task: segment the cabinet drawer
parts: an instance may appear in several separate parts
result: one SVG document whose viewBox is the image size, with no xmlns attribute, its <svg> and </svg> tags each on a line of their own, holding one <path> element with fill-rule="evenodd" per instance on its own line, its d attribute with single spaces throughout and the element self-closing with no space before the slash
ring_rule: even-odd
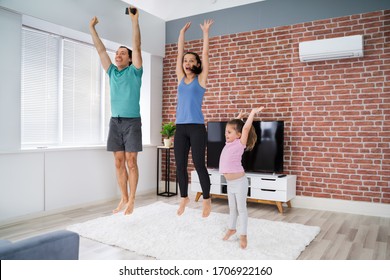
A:
<svg viewBox="0 0 390 280">
<path fill-rule="evenodd" d="M 254 188 L 256 189 L 251 188 L 251 196 L 249 197 L 256 199 L 268 200 L 285 202 L 289 200 L 287 198 L 287 193 L 283 191 L 273 190 L 265 190 Z"/>
<path fill-rule="evenodd" d="M 286 181 L 282 179 L 274 178 L 270 178 L 254 177 L 256 178 L 251 178 L 251 185 L 250 185 L 252 189 L 262 189 L 275 190 L 286 191 L 287 187 Z"/>
<path fill-rule="evenodd" d="M 220 185 L 211 185 L 210 189 L 210 193 L 213 194 L 221 194 L 222 192 L 222 186 Z"/>
<path fill-rule="evenodd" d="M 210 178 L 210 183 L 213 184 L 219 184 L 224 183 L 223 180 L 223 175 L 222 175 L 218 173 L 208 173 Z M 199 179 L 197 172 L 194 170 L 195 171 L 191 171 L 191 182 L 200 182 Z"/>
<path fill-rule="evenodd" d="M 202 191 L 200 183 L 196 182 L 193 182 L 192 180 L 191 185 L 191 190 L 194 192 L 202 192 Z"/>
</svg>

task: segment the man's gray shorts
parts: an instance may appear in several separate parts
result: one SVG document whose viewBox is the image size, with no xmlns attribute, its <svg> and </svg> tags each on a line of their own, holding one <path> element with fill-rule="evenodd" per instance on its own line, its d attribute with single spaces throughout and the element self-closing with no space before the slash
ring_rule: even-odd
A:
<svg viewBox="0 0 390 280">
<path fill-rule="evenodd" d="M 141 118 L 129 118 L 115 117 L 111 117 L 109 127 L 109 131 L 107 143 L 107 151 L 111 151 L 114 152 L 118 151 L 133 152 L 137 152 L 142 151 L 142 139 Z"/>
</svg>

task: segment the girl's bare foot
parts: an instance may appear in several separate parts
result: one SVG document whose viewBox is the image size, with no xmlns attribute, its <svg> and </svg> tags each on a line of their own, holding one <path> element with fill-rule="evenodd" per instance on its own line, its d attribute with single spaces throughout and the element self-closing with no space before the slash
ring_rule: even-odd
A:
<svg viewBox="0 0 390 280">
<path fill-rule="evenodd" d="M 239 241 L 240 245 L 241 248 L 244 249 L 247 247 L 247 235 L 240 235 Z"/>
<path fill-rule="evenodd" d="M 126 209 L 124 213 L 125 215 L 129 215 L 132 214 L 134 207 L 134 198 L 130 198 L 129 203 L 128 201 Z"/>
<path fill-rule="evenodd" d="M 117 207 L 118 208 L 116 208 L 112 211 L 114 214 L 119 212 L 124 208 L 127 203 L 127 200 L 126 200 L 122 198 L 121 199 Z"/>
<path fill-rule="evenodd" d="M 203 199 L 203 210 L 202 217 L 204 217 L 204 218 L 209 216 L 211 211 L 211 198 L 207 198 L 209 199 Z"/>
<path fill-rule="evenodd" d="M 177 215 L 179 215 L 179 216 L 183 214 L 186 206 L 190 201 L 191 200 L 187 197 L 183 197 L 185 198 L 182 198 L 180 203 L 179 208 L 177 211 Z"/>
<path fill-rule="evenodd" d="M 226 233 L 224 237 L 223 238 L 224 241 L 228 240 L 230 237 L 236 233 L 236 230 L 234 229 L 229 229 Z"/>
</svg>

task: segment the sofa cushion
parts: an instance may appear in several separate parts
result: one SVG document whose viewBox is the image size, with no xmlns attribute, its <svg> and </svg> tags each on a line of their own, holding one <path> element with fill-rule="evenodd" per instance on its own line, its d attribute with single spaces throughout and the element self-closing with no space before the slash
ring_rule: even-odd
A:
<svg viewBox="0 0 390 280">
<path fill-rule="evenodd" d="M 79 236 L 77 233 L 65 230 L 57 231 L 40 235 L 15 242 L 5 242 L 0 244 L 0 259 L 3 260 L 74 260 L 78 259 L 79 251 Z"/>
<path fill-rule="evenodd" d="M 0 246 L 3 246 L 7 244 L 11 244 L 11 242 L 7 240 L 0 239 Z"/>
</svg>

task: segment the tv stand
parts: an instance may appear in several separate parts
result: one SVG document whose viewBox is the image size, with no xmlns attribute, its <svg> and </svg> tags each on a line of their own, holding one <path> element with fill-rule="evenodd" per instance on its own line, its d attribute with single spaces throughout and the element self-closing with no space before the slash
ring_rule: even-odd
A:
<svg viewBox="0 0 390 280">
<path fill-rule="evenodd" d="M 281 174 L 277 175 L 253 173 L 246 173 L 249 185 L 247 201 L 267 204 L 276 205 L 280 213 L 283 213 L 283 203 L 286 203 L 287 207 L 291 208 L 291 199 L 296 196 L 296 175 L 290 175 L 280 176 Z M 212 197 L 223 198 L 227 198 L 227 184 L 223 175 L 218 172 L 218 170 L 210 169 L 208 170 L 211 184 L 210 193 Z M 191 172 L 191 190 L 197 193 L 196 196 L 196 201 L 198 201 L 202 193 L 202 192 L 197 173 L 195 170 Z"/>
</svg>

